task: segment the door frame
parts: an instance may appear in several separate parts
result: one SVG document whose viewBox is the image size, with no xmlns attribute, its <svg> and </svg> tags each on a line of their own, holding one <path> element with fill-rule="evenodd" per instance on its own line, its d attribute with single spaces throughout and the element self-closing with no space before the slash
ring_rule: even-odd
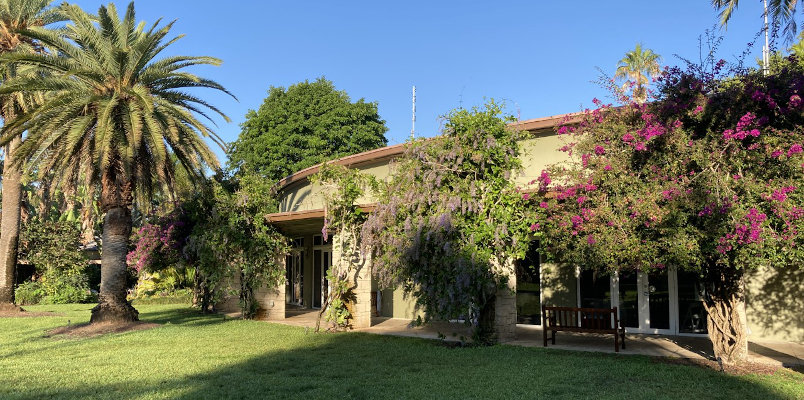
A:
<svg viewBox="0 0 804 400">
<path fill-rule="evenodd" d="M 313 306 L 312 309 L 320 309 L 329 293 L 330 286 L 326 276 L 327 269 L 332 266 L 332 245 L 331 241 L 323 241 L 323 235 L 315 235 L 313 238 L 313 258 L 315 255 L 316 251 L 320 251 L 320 257 L 319 261 L 320 273 L 321 278 L 319 282 L 313 282 L 313 294 L 315 294 L 315 286 L 316 284 L 320 285 L 321 298 L 319 300 L 320 302 L 318 307 Z M 315 269 L 315 259 L 313 259 L 313 268 Z M 313 273 L 313 278 L 315 275 L 315 271 Z M 315 304 L 314 300 L 312 305 Z"/>
</svg>

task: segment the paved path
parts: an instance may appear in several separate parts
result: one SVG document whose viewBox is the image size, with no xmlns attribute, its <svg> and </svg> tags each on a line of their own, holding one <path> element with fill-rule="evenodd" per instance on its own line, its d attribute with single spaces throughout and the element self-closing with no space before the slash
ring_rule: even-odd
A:
<svg viewBox="0 0 804 400">
<path fill-rule="evenodd" d="M 698 359 L 713 359 L 711 343 L 707 337 L 695 336 L 672 336 L 637 334 L 626 333 L 626 349 L 621 349 L 620 354 L 638 354 L 643 355 Z M 434 322 L 422 327 L 413 327 L 410 320 L 404 319 L 377 317 L 372 319 L 372 327 L 355 330 L 376 334 L 437 339 L 452 341 L 463 341 L 471 337 L 471 329 L 462 323 Z M 782 342 L 750 341 L 749 346 L 749 361 L 789 367 L 804 367 L 804 343 Z M 583 351 L 614 353 L 614 335 L 572 333 L 568 332 L 556 332 L 556 345 L 548 344 L 548 348 Z M 517 339 L 504 344 L 534 347 L 543 347 L 543 332 L 538 326 L 518 325 L 516 332 Z M 318 314 L 316 310 L 288 310 L 285 321 L 275 321 L 284 324 L 314 328 Z"/>
</svg>

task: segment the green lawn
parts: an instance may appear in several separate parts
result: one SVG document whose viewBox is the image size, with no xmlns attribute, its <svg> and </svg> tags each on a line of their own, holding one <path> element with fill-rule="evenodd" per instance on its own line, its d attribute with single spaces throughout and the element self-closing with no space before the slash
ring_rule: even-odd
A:
<svg viewBox="0 0 804 400">
<path fill-rule="evenodd" d="M 772 376 L 731 376 L 696 367 L 664 364 L 647 357 L 600 354 L 508 346 L 481 348 L 447 348 L 433 341 L 362 334 L 314 334 L 304 329 L 253 321 L 225 320 L 220 316 L 205 316 L 179 305 L 138 305 L 143 320 L 164 324 L 156 329 L 80 339 L 55 339 L 42 336 L 46 329 L 88 320 L 90 305 L 30 306 L 31 311 L 54 311 L 64 316 L 25 318 L 0 318 L 0 399 L 90 398 L 208 399 L 231 398 L 552 398 L 700 398 L 745 399 L 804 398 L 804 382 L 800 374 L 784 371 Z"/>
</svg>

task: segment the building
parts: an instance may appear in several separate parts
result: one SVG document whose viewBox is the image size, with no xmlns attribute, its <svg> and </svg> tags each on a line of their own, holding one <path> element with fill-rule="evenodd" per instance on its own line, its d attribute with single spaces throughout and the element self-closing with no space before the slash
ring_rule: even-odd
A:
<svg viewBox="0 0 804 400">
<path fill-rule="evenodd" d="M 701 287 L 695 274 L 670 268 L 660 273 L 647 274 L 638 272 L 603 275 L 574 268 L 543 263 L 535 242 L 525 260 L 519 260 L 516 266 L 516 279 L 509 283 L 515 294 L 501 292 L 498 296 L 496 326 L 501 340 L 513 339 L 515 324 L 541 324 L 541 305 L 619 308 L 621 320 L 630 333 L 677 335 L 703 335 L 707 333 L 706 313 L 702 305 Z M 327 290 L 326 271 L 339 256 L 331 244 L 324 241 L 321 233 L 324 215 L 321 188 L 309 181 L 309 177 L 318 171 L 317 165 L 289 175 L 280 182 L 280 212 L 269 216 L 270 221 L 293 240 L 294 252 L 286 257 L 287 281 L 284 286 L 258 289 L 255 294 L 261 306 L 261 316 L 269 320 L 284 320 L 287 307 L 320 308 Z M 804 342 L 804 270 L 790 269 L 769 269 L 752 272 L 747 281 L 747 313 L 751 339 L 776 340 Z M 521 143 L 523 171 L 514 181 L 523 186 L 535 179 L 547 165 L 563 162 L 567 159 L 566 153 L 558 151 L 565 139 L 554 132 L 556 127 L 574 119 L 575 115 L 570 114 L 522 121 L 517 127 L 530 133 Z M 370 326 L 372 316 L 414 319 L 417 314 L 414 301 L 406 297 L 401 290 L 381 290 L 366 267 L 357 276 L 356 301 L 352 324 L 357 327 Z M 405 145 L 395 145 L 345 157 L 333 162 L 382 178 L 386 178 L 392 173 L 389 162 L 403 153 Z M 361 205 L 370 210 L 374 202 L 368 198 L 360 201 Z M 228 302 L 225 307 L 236 308 L 236 302 Z"/>
</svg>

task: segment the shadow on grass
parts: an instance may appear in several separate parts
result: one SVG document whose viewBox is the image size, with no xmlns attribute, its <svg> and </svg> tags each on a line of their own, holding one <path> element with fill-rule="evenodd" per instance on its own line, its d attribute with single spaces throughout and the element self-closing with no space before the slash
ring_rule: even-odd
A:
<svg viewBox="0 0 804 400">
<path fill-rule="evenodd" d="M 427 340 L 354 333 L 322 335 L 298 335 L 286 340 L 295 342 L 290 346 L 265 353 L 238 363 L 199 374 L 154 382 L 89 385 L 82 389 L 44 388 L 38 396 L 81 398 L 87 397 L 209 399 L 235 398 L 244 399 L 283 398 L 558 398 L 754 398 L 768 400 L 795 397 L 795 383 L 782 382 L 781 387 L 766 380 L 726 375 L 697 367 L 657 364 L 650 357 L 617 355 L 507 346 L 471 348 L 449 348 Z M 283 340 L 281 332 L 271 340 Z"/>
<path fill-rule="evenodd" d="M 68 335 L 50 335 L 48 331 L 68 326 L 84 326 L 87 322 L 71 323 L 69 319 L 65 323 L 23 331 L 16 336 L 24 338 L 17 342 L 5 342 L 9 349 L 14 348 L 14 344 L 20 344 L 32 340 L 43 340 L 49 343 L 34 350 L 29 349 L 0 353 L 4 357 L 12 357 L 37 353 L 46 354 L 51 350 L 72 347 L 81 347 L 85 341 L 101 340 L 113 336 L 129 335 L 139 330 L 129 330 L 121 332 L 112 332 L 84 337 L 72 337 Z M 187 326 L 198 327 L 216 325 L 226 321 L 224 316 L 216 314 L 205 314 L 188 306 L 184 308 L 180 307 L 153 311 L 145 310 L 140 312 L 140 321 L 164 325 Z"/>
<path fill-rule="evenodd" d="M 205 314 L 197 309 L 188 306 L 185 308 L 176 308 L 156 311 L 140 310 L 139 317 L 141 321 L 150 322 L 160 324 L 187 325 L 200 326 L 218 324 L 226 321 L 226 317 L 219 314 Z"/>
</svg>

